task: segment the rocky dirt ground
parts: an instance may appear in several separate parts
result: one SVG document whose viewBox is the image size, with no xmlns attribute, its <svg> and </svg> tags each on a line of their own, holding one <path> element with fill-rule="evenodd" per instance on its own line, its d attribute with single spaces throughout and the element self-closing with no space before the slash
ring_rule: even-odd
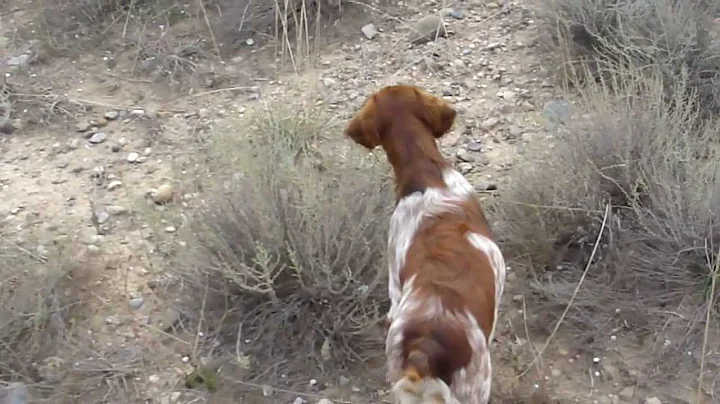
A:
<svg viewBox="0 0 720 404">
<path fill-rule="evenodd" d="M 279 63 L 271 50 L 248 44 L 238 55 L 215 70 L 213 86 L 182 97 L 146 80 L 129 76 L 120 55 L 113 71 L 107 70 L 102 51 L 86 54 L 76 62 L 60 59 L 42 65 L 24 65 L 21 49 L 4 48 L 8 83 L 26 83 L 47 80 L 54 94 L 60 94 L 89 110 L 76 116 L 70 127 L 30 125 L 0 137 L 2 238 L 20 244 L 31 240 L 37 246 L 33 254 L 48 255 L 61 240 L 74 240 L 78 246 L 77 259 L 88 268 L 87 309 L 74 325 L 87 330 L 87 339 L 81 343 L 91 352 L 153 352 L 151 364 L 134 377 L 132 388 L 144 402 L 173 403 L 201 402 L 201 396 L 182 387 L 182 379 L 191 369 L 186 360 L 194 342 L 190 332 L 176 336 L 164 328 L 179 316 L 171 301 L 164 300 L 158 290 L 165 273 L 155 252 L 153 232 L 163 232 L 170 237 L 183 224 L 180 220 L 153 225 L 148 199 L 193 197 L 183 187 L 192 171 L 184 165 L 197 149 L 194 137 L 214 131 L 236 131 L 243 136 L 239 123 L 248 110 L 279 100 L 305 101 L 324 107 L 341 122 L 347 119 L 370 92 L 384 85 L 401 82 L 414 83 L 446 97 L 461 111 L 454 131 L 442 140 L 443 149 L 485 197 L 502 191 L 508 170 L 515 164 L 540 159 L 551 146 L 557 121 L 570 118 L 571 104 L 554 85 L 553 73 L 542 70 L 536 48 L 537 35 L 529 2 L 472 0 L 445 6 L 436 1 L 399 3 L 381 11 L 369 6 L 351 11 L 338 21 L 330 34 L 334 39 L 316 54 L 312 67 L 300 66 L 297 72 Z M 523 319 L 537 314 L 522 305 L 524 286 L 511 271 L 495 353 L 496 386 L 500 401 L 513 401 L 503 395 L 541 391 L 559 402 L 598 403 L 659 403 L 688 402 L 689 387 L 679 385 L 659 390 L 638 373 L 640 349 L 620 335 L 597 336 L 614 341 L 607 352 L 584 352 L 561 329 L 538 363 L 531 367 L 533 353 L 541 349 L 547 335 L 531 335 L 523 327 Z M 388 397 L 382 393 L 382 368 L 366 373 L 362 370 L 326 382 L 329 387 L 312 386 L 296 394 L 295 402 L 318 402 L 319 398 L 343 402 L 386 402 Z M 408 38 L 411 27 L 444 15 L 449 32 L 447 37 L 412 46 Z M 292 402 L 294 393 L 264 397 L 270 390 L 259 387 L 242 402 Z M 134 402 L 112 381 L 97 398 L 97 402 Z M 24 21 L 24 11 L 4 15 L 5 28 Z M 218 395 L 209 402 L 238 402 Z"/>
</svg>

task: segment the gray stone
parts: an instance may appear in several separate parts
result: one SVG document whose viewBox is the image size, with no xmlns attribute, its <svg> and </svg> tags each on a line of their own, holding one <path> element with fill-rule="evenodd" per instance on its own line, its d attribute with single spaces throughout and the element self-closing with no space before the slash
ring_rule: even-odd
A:
<svg viewBox="0 0 720 404">
<path fill-rule="evenodd" d="M 123 185 L 121 181 L 117 180 L 111 182 L 107 185 L 107 189 L 108 191 L 112 191 L 119 188 Z"/>
<path fill-rule="evenodd" d="M 103 132 L 98 132 L 94 134 L 87 140 L 91 143 L 96 144 L 98 144 L 104 142 L 107 138 L 107 134 Z"/>
<path fill-rule="evenodd" d="M 98 211 L 94 213 L 98 224 L 103 224 L 107 222 L 109 220 L 110 216 L 106 211 Z"/>
<path fill-rule="evenodd" d="M 635 394 L 635 387 L 633 386 L 627 386 L 622 389 L 618 394 L 621 398 L 628 400 L 633 398 Z"/>
<path fill-rule="evenodd" d="M 9 66 L 18 67 L 24 66 L 28 64 L 31 58 L 31 56 L 27 54 L 23 54 L 18 56 L 12 57 L 7 60 L 7 63 Z"/>
<path fill-rule="evenodd" d="M 472 159 L 466 149 L 461 148 L 456 152 L 456 156 L 459 160 L 464 162 L 468 162 L 472 161 Z"/>
<path fill-rule="evenodd" d="M 119 116 L 119 112 L 114 110 L 110 110 L 112 111 L 107 111 L 104 115 L 104 117 L 108 120 L 114 120 L 118 118 Z"/>
<path fill-rule="evenodd" d="M 543 114 L 552 126 L 557 126 L 559 123 L 564 125 L 568 123 L 571 116 L 571 108 L 569 103 L 565 101 L 561 100 L 551 100 L 545 104 Z"/>
<path fill-rule="evenodd" d="M 485 130 L 490 130 L 492 129 L 500 123 L 500 119 L 495 117 L 491 117 L 483 121 L 480 125 L 481 128 Z"/>
<path fill-rule="evenodd" d="M 361 29 L 361 31 L 366 38 L 371 40 L 375 38 L 378 34 L 378 32 L 374 24 L 370 23 L 371 24 L 364 25 Z"/>
<path fill-rule="evenodd" d="M 106 211 L 109 215 L 114 216 L 116 216 L 123 215 L 128 213 L 128 209 L 125 207 L 117 205 L 111 205 L 106 207 Z"/>
<path fill-rule="evenodd" d="M 443 21 L 441 17 L 437 15 L 430 15 L 421 19 L 410 27 L 411 31 L 407 39 L 414 45 L 418 45 L 433 41 L 437 38 L 447 36 L 447 32 Z"/>
<path fill-rule="evenodd" d="M 470 141 L 469 143 L 468 141 L 467 147 L 469 151 L 478 152 L 482 151 L 482 146 L 480 142 L 474 141 Z"/>
<path fill-rule="evenodd" d="M 76 130 L 79 132 L 84 132 L 89 131 L 92 127 L 92 123 L 88 121 L 81 121 L 83 122 L 78 122 L 76 125 Z"/>
<path fill-rule="evenodd" d="M 129 300 L 129 304 L 130 306 L 133 310 L 137 310 L 142 307 L 144 303 L 144 299 L 140 297 L 136 298 L 133 298 Z"/>
</svg>

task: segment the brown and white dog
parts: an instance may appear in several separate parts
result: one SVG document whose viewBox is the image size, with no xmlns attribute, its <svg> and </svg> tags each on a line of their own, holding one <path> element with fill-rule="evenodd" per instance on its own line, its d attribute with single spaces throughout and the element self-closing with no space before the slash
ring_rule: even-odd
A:
<svg viewBox="0 0 720 404">
<path fill-rule="evenodd" d="M 489 346 L 493 338 L 499 303 L 503 291 L 506 269 L 502 254 L 493 237 L 480 204 L 470 183 L 444 159 L 435 141 L 450 130 L 457 112 L 445 101 L 415 86 L 396 85 L 383 88 L 371 96 L 349 124 L 344 134 L 369 150 L 381 145 L 394 171 L 396 188 L 396 206 L 390 222 L 388 247 L 390 308 L 386 346 L 388 376 L 397 404 L 485 404 L 489 400 L 492 376 Z"/>
</svg>

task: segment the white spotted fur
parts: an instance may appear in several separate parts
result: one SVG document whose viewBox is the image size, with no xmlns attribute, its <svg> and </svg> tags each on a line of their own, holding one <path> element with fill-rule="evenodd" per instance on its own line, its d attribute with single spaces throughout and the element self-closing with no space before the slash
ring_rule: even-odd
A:
<svg viewBox="0 0 720 404">
<path fill-rule="evenodd" d="M 442 404 L 484 404 L 488 403 L 491 387 L 491 362 L 488 348 L 494 333 L 500 299 L 503 293 L 506 269 L 503 257 L 497 244 L 485 236 L 470 232 L 466 238 L 474 247 L 482 251 L 488 256 L 495 275 L 495 316 L 490 337 L 486 339 L 475 318 L 468 312 L 460 314 L 446 312 L 439 300 L 418 299 L 413 288 L 414 276 L 400 287 L 400 271 L 404 266 L 407 253 L 422 221 L 426 218 L 452 211 L 474 194 L 473 186 L 458 172 L 448 167 L 442 175 L 448 189 L 432 188 L 406 196 L 399 201 L 391 218 L 388 243 L 389 291 L 391 307 L 387 317 L 390 323 L 386 344 L 386 353 L 388 357 L 388 378 L 394 385 L 393 390 L 396 401 L 401 404 L 417 404 L 434 403 L 429 397 L 439 393 L 443 398 Z M 426 386 L 414 395 L 407 393 L 407 380 L 402 377 L 402 331 L 408 317 L 431 317 L 437 316 L 452 317 L 465 326 L 474 355 L 467 367 L 453 374 L 452 389 L 440 380 L 428 381 Z M 445 395 L 450 390 L 452 397 Z"/>
</svg>

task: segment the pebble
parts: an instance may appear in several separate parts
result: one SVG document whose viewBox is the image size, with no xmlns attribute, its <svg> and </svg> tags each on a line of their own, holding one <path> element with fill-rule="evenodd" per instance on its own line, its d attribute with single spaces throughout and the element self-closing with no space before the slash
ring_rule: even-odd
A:
<svg viewBox="0 0 720 404">
<path fill-rule="evenodd" d="M 169 184 L 162 184 L 151 194 L 153 202 L 157 204 L 165 204 L 171 201 L 173 197 L 173 187 Z"/>
<path fill-rule="evenodd" d="M 296 397 L 293 402 L 293 404 L 304 404 L 305 402 L 305 400 L 304 399 L 300 397 Z"/>
<path fill-rule="evenodd" d="M 481 128 L 485 130 L 490 130 L 492 129 L 499 124 L 500 120 L 500 119 L 495 117 L 491 117 L 483 121 L 480 125 Z"/>
<path fill-rule="evenodd" d="M 94 213 L 98 224 L 103 224 L 107 222 L 109 220 L 110 216 L 106 211 L 98 211 Z"/>
<path fill-rule="evenodd" d="M 31 55 L 27 54 L 23 54 L 18 56 L 12 57 L 7 60 L 7 64 L 10 66 L 14 66 L 15 67 L 27 65 L 31 57 Z"/>
<path fill-rule="evenodd" d="M 117 205 L 110 205 L 106 207 L 106 211 L 109 215 L 114 216 L 123 215 L 127 213 L 128 213 L 128 209 L 125 207 Z"/>
<path fill-rule="evenodd" d="M 80 139 L 75 138 L 73 139 L 68 140 L 67 145 L 68 148 L 73 150 L 78 148 L 80 145 Z"/>
<path fill-rule="evenodd" d="M 645 400 L 645 404 L 662 404 L 662 401 L 656 397 L 650 397 L 652 398 L 648 398 Z"/>
<path fill-rule="evenodd" d="M 467 145 L 467 147 L 469 151 L 478 152 L 482 151 L 482 146 L 480 142 L 474 141 L 470 141 Z"/>
<path fill-rule="evenodd" d="M 472 164 L 471 164 L 467 162 L 462 162 L 458 164 L 458 168 L 461 174 L 465 175 L 471 172 L 473 168 Z"/>
<path fill-rule="evenodd" d="M 124 184 L 120 181 L 118 180 L 117 180 L 110 182 L 107 186 L 107 190 L 110 191 L 112 191 L 121 187 Z"/>
<path fill-rule="evenodd" d="M 318 400 L 317 404 L 334 404 L 332 403 L 334 402 L 329 399 L 325 398 Z"/>
<path fill-rule="evenodd" d="M 134 152 L 132 152 L 128 154 L 127 158 L 126 158 L 128 162 L 133 163 L 138 162 L 139 157 L 140 157 L 138 153 Z"/>
<path fill-rule="evenodd" d="M 174 233 L 177 229 L 173 226 L 169 226 L 165 228 L 165 232 L 170 233 Z"/>
<path fill-rule="evenodd" d="M 119 113 L 118 111 L 110 110 L 112 111 L 107 111 L 104 116 L 106 120 L 114 120 L 118 118 L 119 117 Z"/>
<path fill-rule="evenodd" d="M 90 130 L 92 126 L 90 122 L 88 121 L 84 121 L 76 124 L 76 130 L 79 132 L 85 132 Z"/>
<path fill-rule="evenodd" d="M 464 148 L 460 148 L 456 153 L 456 157 L 460 160 L 464 162 L 470 162 L 472 159 L 469 154 L 469 152 L 465 149 Z"/>
<path fill-rule="evenodd" d="M 129 305 L 132 309 L 136 310 L 143 306 L 144 302 L 144 299 L 139 297 L 140 298 L 133 298 L 129 300 Z"/>
<path fill-rule="evenodd" d="M 361 29 L 361 31 L 366 38 L 371 40 L 375 38 L 378 34 L 378 32 L 374 24 L 370 23 L 371 24 L 364 25 Z"/>
<path fill-rule="evenodd" d="M 512 91 L 507 90 L 499 93 L 500 98 L 502 98 L 508 101 L 512 101 L 515 99 L 516 95 L 516 93 Z"/>
<path fill-rule="evenodd" d="M 107 134 L 103 132 L 98 132 L 94 134 L 87 140 L 91 143 L 95 144 L 99 144 L 103 142 L 107 139 Z"/>
</svg>

